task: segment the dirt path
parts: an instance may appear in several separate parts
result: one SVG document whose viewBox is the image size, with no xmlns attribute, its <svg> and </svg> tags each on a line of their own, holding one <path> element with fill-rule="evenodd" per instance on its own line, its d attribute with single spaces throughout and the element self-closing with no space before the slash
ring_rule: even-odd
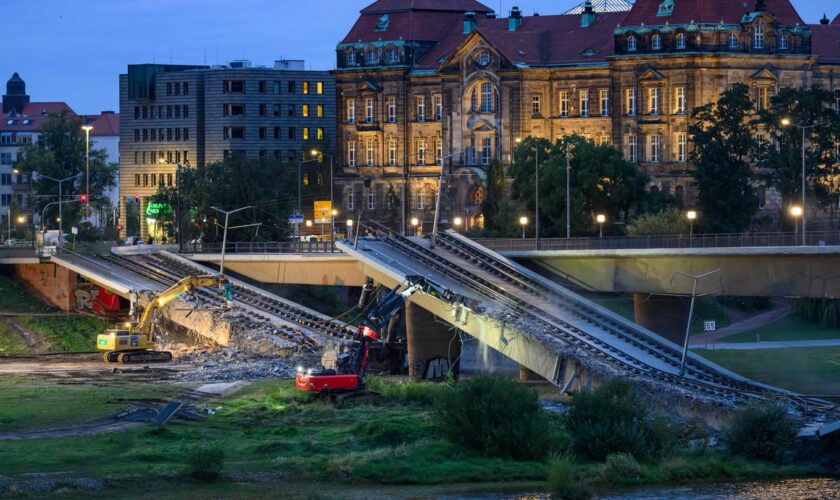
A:
<svg viewBox="0 0 840 500">
<path fill-rule="evenodd" d="M 713 343 L 723 338 L 746 331 L 752 330 L 773 322 L 778 321 L 794 313 L 793 307 L 786 299 L 773 299 L 774 307 L 770 310 L 741 320 L 731 324 L 712 333 L 693 336 L 690 343 L 691 346 L 699 346 Z"/>
</svg>

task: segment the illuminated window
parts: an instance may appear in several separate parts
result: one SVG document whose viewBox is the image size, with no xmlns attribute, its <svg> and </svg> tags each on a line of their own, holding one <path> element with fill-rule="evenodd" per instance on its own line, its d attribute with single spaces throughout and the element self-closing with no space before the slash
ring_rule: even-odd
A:
<svg viewBox="0 0 840 500">
<path fill-rule="evenodd" d="M 367 166 L 374 166 L 375 162 L 375 140 L 371 139 L 368 139 L 366 145 L 366 160 Z"/>
<path fill-rule="evenodd" d="M 675 101 L 675 113 L 680 114 L 685 114 L 686 110 L 686 96 L 685 87 L 677 87 L 674 89 Z"/>
<path fill-rule="evenodd" d="M 677 152 L 676 156 L 677 162 L 684 163 L 687 161 L 687 134 L 683 133 L 679 133 L 677 136 Z"/>
<path fill-rule="evenodd" d="M 600 104 L 600 108 L 601 116 L 609 116 L 609 90 L 599 90 Z"/>
<path fill-rule="evenodd" d="M 581 90 L 579 93 L 580 115 L 582 117 L 589 117 L 589 94 L 588 90 Z"/>
<path fill-rule="evenodd" d="M 492 84 L 488 82 L 481 83 L 481 107 L 480 111 L 483 113 L 488 113 L 492 112 L 493 108 L 493 95 Z"/>
<path fill-rule="evenodd" d="M 355 123 L 356 109 L 355 103 L 355 99 L 350 98 L 346 100 L 347 122 L 351 124 Z"/>
<path fill-rule="evenodd" d="M 656 163 L 660 162 L 660 149 L 661 145 L 660 141 L 660 137 L 657 133 L 653 135 L 649 136 L 649 162 Z"/>
<path fill-rule="evenodd" d="M 652 87 L 648 89 L 648 110 L 650 115 L 659 115 L 659 87 Z"/>
<path fill-rule="evenodd" d="M 626 107 L 626 113 L 628 116 L 632 116 L 636 115 L 637 109 L 637 97 L 635 88 L 626 89 L 625 101 Z"/>
<path fill-rule="evenodd" d="M 569 98 L 568 91 L 560 91 L 559 96 L 560 110 L 559 108 L 560 116 L 565 118 L 569 116 Z"/>
<path fill-rule="evenodd" d="M 356 143 L 357 142 L 353 141 L 348 142 L 347 155 L 347 160 L 348 166 L 352 167 L 356 167 Z"/>
</svg>

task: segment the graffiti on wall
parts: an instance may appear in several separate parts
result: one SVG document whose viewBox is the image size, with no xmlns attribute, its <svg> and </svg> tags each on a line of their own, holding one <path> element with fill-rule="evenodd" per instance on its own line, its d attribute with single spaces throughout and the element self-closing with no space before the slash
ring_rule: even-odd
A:
<svg viewBox="0 0 840 500">
<path fill-rule="evenodd" d="M 424 380 L 437 381 L 445 379 L 449 375 L 450 366 L 448 360 L 443 357 L 437 357 L 427 361 L 425 371 L 423 376 Z"/>
<path fill-rule="evenodd" d="M 73 296 L 75 300 L 75 309 L 81 312 L 95 312 L 94 304 L 100 293 L 100 287 L 92 284 L 87 284 L 77 287 L 73 292 Z"/>
</svg>

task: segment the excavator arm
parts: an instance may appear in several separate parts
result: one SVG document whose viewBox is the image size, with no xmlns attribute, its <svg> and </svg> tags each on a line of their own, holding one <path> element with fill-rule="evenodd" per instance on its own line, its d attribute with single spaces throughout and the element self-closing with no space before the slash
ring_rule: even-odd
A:
<svg viewBox="0 0 840 500">
<path fill-rule="evenodd" d="M 224 276 L 216 275 L 199 275 L 197 276 L 188 276 L 182 279 L 166 290 L 157 294 L 145 307 L 135 328 L 137 332 L 151 335 L 151 327 L 155 312 L 161 309 L 174 300 L 182 295 L 200 287 L 209 286 L 219 286 L 221 289 L 228 282 Z"/>
</svg>

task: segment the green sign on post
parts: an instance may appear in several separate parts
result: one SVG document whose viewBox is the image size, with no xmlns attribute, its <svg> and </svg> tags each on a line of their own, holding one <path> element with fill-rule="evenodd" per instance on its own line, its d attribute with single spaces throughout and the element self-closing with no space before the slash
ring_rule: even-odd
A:
<svg viewBox="0 0 840 500">
<path fill-rule="evenodd" d="M 151 202 L 147 204 L 146 211 L 146 215 L 151 217 L 161 215 L 170 215 L 174 212 L 172 208 L 168 203 Z"/>
</svg>

